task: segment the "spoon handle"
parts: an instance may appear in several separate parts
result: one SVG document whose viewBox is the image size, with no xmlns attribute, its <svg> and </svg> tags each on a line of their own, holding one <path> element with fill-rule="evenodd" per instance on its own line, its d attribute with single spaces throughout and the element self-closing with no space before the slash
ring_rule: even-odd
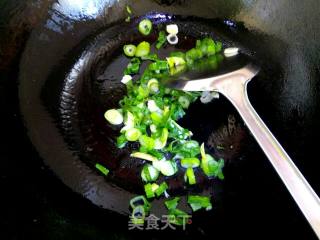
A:
<svg viewBox="0 0 320 240">
<path fill-rule="evenodd" d="M 247 93 L 247 83 L 250 81 L 246 79 L 233 79 L 230 81 L 225 81 L 223 85 L 217 89 L 221 93 L 231 101 L 238 111 L 249 129 L 264 152 L 272 164 L 274 168 L 284 183 L 311 226 L 320 240 L 320 200 L 314 191 L 288 155 L 270 131 L 251 105 Z"/>
</svg>

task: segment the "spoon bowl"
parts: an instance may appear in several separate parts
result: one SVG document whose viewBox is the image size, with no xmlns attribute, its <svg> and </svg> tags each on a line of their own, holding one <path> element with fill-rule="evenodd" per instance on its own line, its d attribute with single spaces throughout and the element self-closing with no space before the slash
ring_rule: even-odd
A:
<svg viewBox="0 0 320 240">
<path fill-rule="evenodd" d="M 208 68 L 192 71 L 186 71 L 178 75 L 172 76 L 162 82 L 168 87 L 178 89 L 185 91 L 215 91 L 224 95 L 233 105 L 237 110 L 251 132 L 287 188 L 299 207 L 320 240 L 320 202 L 319 198 L 286 152 L 259 116 L 251 104 L 248 97 L 247 90 L 247 84 L 259 73 L 259 67 L 250 62 L 249 58 L 242 53 L 237 55 L 223 60 L 217 69 L 213 70 Z"/>
</svg>

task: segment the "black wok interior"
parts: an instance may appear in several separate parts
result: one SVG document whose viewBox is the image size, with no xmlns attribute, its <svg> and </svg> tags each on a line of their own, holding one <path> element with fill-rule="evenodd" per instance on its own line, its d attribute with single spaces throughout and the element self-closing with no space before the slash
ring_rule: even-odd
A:
<svg viewBox="0 0 320 240">
<path fill-rule="evenodd" d="M 300 2 L 293 0 L 291 5 L 285 1 L 205 1 L 188 0 L 182 1 L 113 1 L 105 0 L 95 1 L 95 8 L 75 8 L 71 1 L 15 1 L 0 2 L 1 39 L 0 44 L 0 103 L 2 108 L 0 148 L 0 184 L 2 188 L 1 225 L 3 239 L 124 239 L 147 238 L 158 239 L 171 235 L 182 238 L 258 239 L 262 236 L 270 238 L 317 239 L 282 183 L 230 103 L 223 97 L 207 105 L 194 103 L 180 124 L 191 129 L 196 140 L 205 142 L 213 154 L 226 160 L 225 180 L 205 183 L 205 188 L 214 198 L 214 211 L 194 213 L 192 224 L 184 231 L 128 231 L 128 200 L 142 189 L 139 179 L 139 168 L 141 162 L 127 161 L 130 148 L 120 151 L 114 146 L 114 138 L 118 130 L 106 125 L 101 115 L 107 109 L 115 106 L 125 91 L 119 80 L 123 67 L 129 61 L 121 56 L 121 45 L 127 42 L 139 42 L 141 38 L 135 28 L 140 16 L 148 15 L 159 27 L 167 22 L 177 22 L 182 26 L 181 31 L 186 37 L 178 47 L 187 49 L 197 37 L 209 35 L 223 42 L 225 46 L 238 46 L 262 67 L 262 72 L 249 84 L 249 99 L 316 191 L 320 193 L 317 156 L 319 106 L 319 37 L 317 1 Z M 92 166 L 95 162 L 101 162 L 113 170 L 111 175 L 104 179 Z M 123 21 L 126 16 L 125 7 L 131 4 L 135 17 L 130 24 Z M 157 200 L 155 204 L 156 212 L 161 212 L 161 202 Z M 171 48 L 163 50 L 159 55 L 164 56 Z M 155 41 L 156 34 L 149 36 L 149 41 Z"/>
</svg>

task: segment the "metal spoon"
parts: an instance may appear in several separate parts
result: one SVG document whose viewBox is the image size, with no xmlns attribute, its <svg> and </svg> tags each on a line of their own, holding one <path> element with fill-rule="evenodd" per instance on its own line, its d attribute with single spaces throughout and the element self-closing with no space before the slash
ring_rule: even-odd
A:
<svg viewBox="0 0 320 240">
<path fill-rule="evenodd" d="M 226 58 L 216 71 L 207 69 L 199 71 L 189 71 L 166 79 L 163 83 L 168 87 L 178 89 L 185 91 L 215 91 L 221 93 L 232 103 L 239 113 L 249 129 L 275 169 L 318 237 L 320 240 L 320 200 L 314 191 L 288 155 L 277 140 L 270 131 L 251 105 L 247 93 L 247 85 L 253 77 L 258 74 L 260 68 L 249 62 L 251 61 L 244 54 L 238 54 L 237 56 Z"/>
</svg>

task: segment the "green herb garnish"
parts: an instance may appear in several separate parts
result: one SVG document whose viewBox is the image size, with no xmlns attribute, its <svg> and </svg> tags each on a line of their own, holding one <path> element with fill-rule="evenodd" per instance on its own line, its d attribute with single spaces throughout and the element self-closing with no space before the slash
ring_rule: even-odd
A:
<svg viewBox="0 0 320 240">
<path fill-rule="evenodd" d="M 204 143 L 200 146 L 199 142 L 191 139 L 192 132 L 181 126 L 178 122 L 186 113 L 191 104 L 198 99 L 201 94 L 197 92 L 186 92 L 167 88 L 160 84 L 159 80 L 164 77 L 178 74 L 184 71 L 206 68 L 215 69 L 223 58 L 219 54 L 222 49 L 222 44 L 210 38 L 206 38 L 196 41 L 195 47 L 185 52 L 178 51 L 172 52 L 164 59 L 160 59 L 157 54 L 150 52 L 151 47 L 149 42 L 143 41 L 136 46 L 132 44 L 124 45 L 123 50 L 125 55 L 132 58 L 124 72 L 125 75 L 133 75 L 139 73 L 140 67 L 143 61 L 149 61 L 144 71 L 138 80 L 132 80 L 132 76 L 124 76 L 124 80 L 128 77 L 130 81 L 124 81 L 128 92 L 119 103 L 121 109 L 112 109 L 107 111 L 105 116 L 109 123 L 121 126 L 120 134 L 117 139 L 117 146 L 122 149 L 129 142 L 139 142 L 139 149 L 129 156 L 149 162 L 143 165 L 141 172 L 141 177 L 144 184 L 145 196 L 149 199 L 157 197 L 168 197 L 167 191 L 170 192 L 170 186 L 160 176 L 170 177 L 176 175 L 179 166 L 183 167 L 185 172 L 184 177 L 187 186 L 197 184 L 195 172 L 202 171 L 208 178 L 215 177 L 220 179 L 224 178 L 222 171 L 225 162 L 221 159 L 217 160 L 205 152 Z M 142 223 L 151 206 L 144 196 L 138 196 L 129 201 L 133 210 L 132 215 L 138 223 Z M 177 208 L 180 198 L 176 197 L 170 200 L 165 201 L 165 205 L 168 209 L 170 214 L 174 216 L 172 223 L 182 225 L 190 216 Z M 211 210 L 212 205 L 208 196 L 189 195 L 188 202 L 193 211 L 201 209 Z M 139 24 L 138 28 L 141 34 L 148 35 L 152 32 L 152 22 L 148 19 L 143 19 Z M 159 50 L 167 40 L 165 31 L 160 31 L 155 47 Z M 131 14 L 131 10 L 127 8 L 128 13 Z M 161 179 L 162 183 L 156 182 Z"/>
<path fill-rule="evenodd" d="M 138 29 L 141 34 L 145 35 L 149 35 L 151 33 L 152 29 L 152 22 L 148 19 L 143 19 L 139 24 Z"/>
<path fill-rule="evenodd" d="M 166 35 L 165 31 L 160 31 L 159 34 L 156 45 L 156 48 L 159 49 L 165 44 L 166 40 Z"/>
<path fill-rule="evenodd" d="M 107 176 L 109 174 L 109 170 L 105 167 L 102 165 L 98 163 L 97 162 L 95 166 L 97 170 L 98 169 L 103 175 Z"/>
</svg>

